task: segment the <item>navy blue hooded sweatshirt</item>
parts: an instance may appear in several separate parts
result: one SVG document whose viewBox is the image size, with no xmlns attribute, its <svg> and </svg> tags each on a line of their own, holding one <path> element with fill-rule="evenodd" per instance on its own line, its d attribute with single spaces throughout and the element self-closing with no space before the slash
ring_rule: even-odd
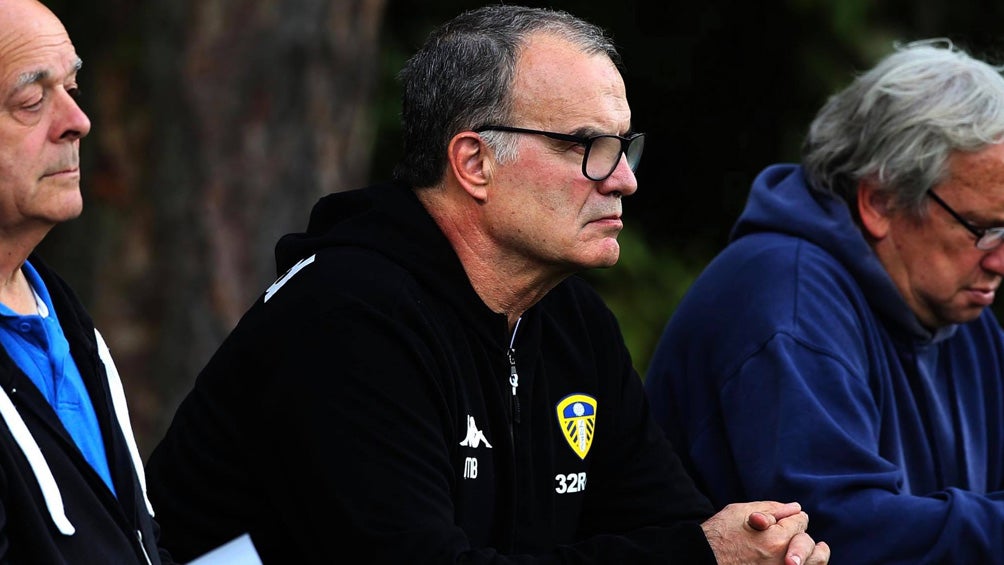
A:
<svg viewBox="0 0 1004 565">
<path fill-rule="evenodd" d="M 595 292 L 577 277 L 566 280 L 525 313 L 512 337 L 505 316 L 494 313 L 477 296 L 451 246 L 409 188 L 383 186 L 326 196 L 315 207 L 306 233 L 287 235 L 276 248 L 280 279 L 252 306 L 197 379 L 147 466 L 149 487 L 162 527 L 162 544 L 185 561 L 248 530 L 265 563 L 633 563 L 715 563 L 700 523 L 712 514 L 710 502 L 699 493 L 649 412 L 641 380 L 634 371 L 615 319 Z"/>
<path fill-rule="evenodd" d="M 667 325 L 645 379 L 653 410 L 699 484 L 717 506 L 748 499 L 798 500 L 809 513 L 813 538 L 830 543 L 832 564 L 1002 563 L 1004 550 L 1004 341 L 997 321 L 989 310 L 972 322 L 929 332 L 921 326 L 859 230 L 842 199 L 808 190 L 801 167 L 779 164 L 763 171 L 754 183 L 747 205 L 733 230 L 732 241 L 697 279 Z"/>
</svg>

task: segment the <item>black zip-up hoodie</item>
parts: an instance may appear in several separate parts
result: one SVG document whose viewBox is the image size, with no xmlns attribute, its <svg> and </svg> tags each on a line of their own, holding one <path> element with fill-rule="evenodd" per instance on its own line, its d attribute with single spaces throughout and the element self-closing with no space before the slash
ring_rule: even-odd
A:
<svg viewBox="0 0 1004 565">
<path fill-rule="evenodd" d="M 158 555 L 156 528 L 144 490 L 142 465 L 132 434 L 122 385 L 106 346 L 74 292 L 34 254 L 29 259 L 46 286 L 61 327 L 95 409 L 117 497 L 87 461 L 44 396 L 0 346 L 0 538 L 0 564 L 81 565 L 157 564 L 170 561 L 169 555 Z"/>
<path fill-rule="evenodd" d="M 634 372 L 616 322 L 597 294 L 576 276 L 564 281 L 527 312 L 511 336 L 504 315 L 493 313 L 476 294 L 451 246 L 413 193 L 404 186 L 386 185 L 326 196 L 315 207 L 306 233 L 286 235 L 276 247 L 278 270 L 285 273 L 253 305 L 198 378 L 148 465 L 150 494 L 163 530 L 162 543 L 177 559 L 187 560 L 248 530 L 265 563 L 335 563 L 361 554 L 364 563 L 715 563 L 699 524 L 714 512 L 698 492 L 649 414 L 639 376 Z"/>
</svg>

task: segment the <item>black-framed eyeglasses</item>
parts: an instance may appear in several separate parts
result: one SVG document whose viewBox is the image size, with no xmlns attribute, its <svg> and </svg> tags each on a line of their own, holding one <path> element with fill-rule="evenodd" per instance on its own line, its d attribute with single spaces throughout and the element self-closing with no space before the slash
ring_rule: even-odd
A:
<svg viewBox="0 0 1004 565">
<path fill-rule="evenodd" d="M 1004 227 L 984 228 L 978 228 L 965 219 L 955 211 L 943 200 L 932 191 L 928 190 L 926 194 L 947 212 L 960 224 L 964 227 L 977 238 L 975 246 L 979 249 L 986 251 L 997 248 L 1004 240 Z"/>
<path fill-rule="evenodd" d="M 497 125 L 486 125 L 473 129 L 474 132 L 495 131 L 540 135 L 557 140 L 581 144 L 584 148 L 582 164 L 582 172 L 588 179 L 599 182 L 608 178 L 615 170 L 622 154 L 626 157 L 628 164 L 632 171 L 636 170 L 644 147 L 645 135 L 641 133 L 630 134 L 626 137 L 610 134 L 597 135 L 589 137 L 523 128 Z"/>
</svg>

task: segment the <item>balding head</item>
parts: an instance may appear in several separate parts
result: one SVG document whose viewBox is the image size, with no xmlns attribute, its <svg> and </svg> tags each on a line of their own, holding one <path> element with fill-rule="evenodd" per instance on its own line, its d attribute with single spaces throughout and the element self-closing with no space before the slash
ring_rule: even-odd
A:
<svg viewBox="0 0 1004 565">
<path fill-rule="evenodd" d="M 49 9 L 35 0 L 0 0 L 0 228 L 5 234 L 18 233 L 22 248 L 36 244 L 51 226 L 77 216 L 83 207 L 79 189 L 79 140 L 89 132 L 91 123 L 77 103 L 77 75 L 81 62 L 63 25 Z"/>
<path fill-rule="evenodd" d="M 54 14 L 43 4 L 36 0 L 1 0 L 0 5 L 0 42 L 4 41 L 6 37 L 20 33 L 33 33 L 42 30 L 46 30 L 50 27 L 57 27 L 65 32 L 62 24 Z"/>
</svg>

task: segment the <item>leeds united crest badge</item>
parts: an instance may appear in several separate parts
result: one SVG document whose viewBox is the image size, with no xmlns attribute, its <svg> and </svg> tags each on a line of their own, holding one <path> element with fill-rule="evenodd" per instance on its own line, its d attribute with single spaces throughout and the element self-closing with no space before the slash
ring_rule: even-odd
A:
<svg viewBox="0 0 1004 565">
<path fill-rule="evenodd" d="M 556 407 L 558 422 L 562 429 L 563 436 L 573 450 L 581 459 L 585 459 L 594 437 L 596 413 L 596 401 L 593 397 L 582 394 L 572 394 L 561 400 Z"/>
</svg>

